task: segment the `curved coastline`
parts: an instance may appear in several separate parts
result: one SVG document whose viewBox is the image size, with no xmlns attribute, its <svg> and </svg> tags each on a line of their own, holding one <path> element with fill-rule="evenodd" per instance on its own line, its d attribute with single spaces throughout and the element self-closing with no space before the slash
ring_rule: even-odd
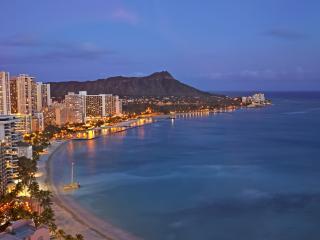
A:
<svg viewBox="0 0 320 240">
<path fill-rule="evenodd" d="M 136 240 L 141 239 L 121 229 L 114 226 L 108 222 L 99 218 L 89 211 L 85 209 L 68 196 L 64 196 L 59 190 L 59 189 L 54 183 L 52 178 L 53 174 L 52 166 L 55 153 L 65 146 L 69 141 L 65 141 L 61 143 L 50 152 L 48 153 L 48 157 L 45 163 L 45 167 L 44 171 L 45 177 L 44 181 L 46 185 L 53 195 L 53 208 L 55 212 L 56 222 L 58 227 L 61 228 L 69 234 L 82 234 L 85 239 L 95 240 L 95 239 L 118 240 Z"/>
<path fill-rule="evenodd" d="M 56 223 L 59 228 L 63 229 L 66 233 L 74 235 L 79 234 L 83 235 L 85 239 L 96 240 L 100 239 L 113 240 L 141 240 L 141 238 L 115 226 L 106 220 L 100 218 L 79 204 L 70 197 L 63 194 L 53 180 L 53 167 L 55 154 L 73 140 L 65 140 L 63 141 L 54 141 L 48 150 L 48 155 L 42 156 L 38 165 L 40 170 L 43 174 L 40 181 L 43 185 L 43 187 L 51 191 L 53 195 L 53 204 L 52 206 L 55 213 Z M 169 115 L 161 115 L 154 118 L 155 122 L 167 119 Z M 152 123 L 145 123 L 142 125 L 129 127 L 124 130 L 120 130 L 116 132 L 126 131 L 130 129 L 138 128 Z M 123 122 L 117 125 L 122 126 Z"/>
</svg>

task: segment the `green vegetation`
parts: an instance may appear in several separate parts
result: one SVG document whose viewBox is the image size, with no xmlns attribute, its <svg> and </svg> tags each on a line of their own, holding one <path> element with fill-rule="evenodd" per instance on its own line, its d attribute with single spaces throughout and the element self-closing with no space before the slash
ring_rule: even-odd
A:
<svg viewBox="0 0 320 240">
<path fill-rule="evenodd" d="M 53 211 L 51 207 L 52 202 L 51 199 L 51 192 L 44 190 L 40 190 L 35 178 L 35 174 L 37 170 L 37 164 L 35 159 L 28 159 L 24 157 L 20 157 L 18 163 L 18 177 L 20 180 L 15 187 L 11 192 L 6 194 L 1 200 L 0 204 L 12 203 L 12 204 L 5 213 L 1 215 L 0 220 L 2 222 L 9 221 L 13 221 L 21 219 L 32 219 L 37 227 L 42 224 L 48 225 L 51 231 L 56 231 L 56 226 L 54 222 L 54 216 Z M 32 205 L 38 207 L 39 211 L 33 211 L 33 207 L 29 207 Z"/>
<path fill-rule="evenodd" d="M 18 167 L 17 169 L 19 182 L 16 184 L 14 189 L 1 197 L 0 202 L 1 211 L 0 222 L 3 223 L 7 226 L 10 221 L 15 221 L 21 219 L 32 219 L 36 227 L 37 227 L 43 224 L 48 226 L 52 234 L 56 236 L 59 239 L 64 239 L 77 240 L 84 239 L 82 235 L 78 234 L 75 237 L 64 233 L 62 229 L 57 229 L 55 222 L 54 213 L 52 209 L 52 195 L 50 191 L 40 189 L 35 177 L 35 173 L 37 172 L 37 156 L 33 159 L 29 159 L 25 157 L 20 157 L 18 163 Z"/>
</svg>

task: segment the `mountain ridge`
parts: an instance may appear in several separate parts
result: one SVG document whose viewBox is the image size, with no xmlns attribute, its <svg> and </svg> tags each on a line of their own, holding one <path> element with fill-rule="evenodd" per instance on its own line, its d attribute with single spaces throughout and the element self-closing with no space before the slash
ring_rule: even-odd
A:
<svg viewBox="0 0 320 240">
<path fill-rule="evenodd" d="M 101 94 L 108 93 L 121 96 L 130 96 L 134 97 L 145 96 L 174 96 L 197 97 L 206 97 L 215 96 L 215 94 L 202 91 L 177 80 L 167 71 L 162 71 L 153 73 L 147 76 L 139 77 L 133 77 L 117 76 L 101 79 L 86 81 L 49 82 L 51 86 L 51 94 L 54 99 L 63 99 L 65 95 L 69 92 L 87 91 L 90 94 Z"/>
</svg>

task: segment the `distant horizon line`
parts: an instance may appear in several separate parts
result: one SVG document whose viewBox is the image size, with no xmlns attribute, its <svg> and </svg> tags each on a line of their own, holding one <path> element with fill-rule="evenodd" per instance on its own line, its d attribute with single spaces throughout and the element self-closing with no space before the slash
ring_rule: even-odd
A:
<svg viewBox="0 0 320 240">
<path fill-rule="evenodd" d="M 258 89 L 254 90 L 210 90 L 208 91 L 207 89 L 207 92 L 255 92 L 259 91 L 272 92 L 320 92 L 320 88 L 319 90 L 269 90 Z"/>
</svg>

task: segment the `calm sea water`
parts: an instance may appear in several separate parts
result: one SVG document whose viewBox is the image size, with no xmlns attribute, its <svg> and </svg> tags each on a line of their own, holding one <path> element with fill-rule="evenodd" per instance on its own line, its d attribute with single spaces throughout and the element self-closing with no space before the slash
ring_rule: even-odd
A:
<svg viewBox="0 0 320 240">
<path fill-rule="evenodd" d="M 269 94 L 275 106 L 258 109 L 250 109 L 216 115 L 161 121 L 154 124 L 130 130 L 114 136 L 102 137 L 92 141 L 72 142 L 55 155 L 55 167 L 56 182 L 60 183 L 69 180 L 71 160 L 76 162 L 77 178 L 84 187 L 72 195 L 79 203 L 101 217 L 108 220 L 114 224 L 148 240 L 214 240 L 265 240 L 283 240 L 320 239 L 320 93 L 315 93 Z"/>
</svg>

